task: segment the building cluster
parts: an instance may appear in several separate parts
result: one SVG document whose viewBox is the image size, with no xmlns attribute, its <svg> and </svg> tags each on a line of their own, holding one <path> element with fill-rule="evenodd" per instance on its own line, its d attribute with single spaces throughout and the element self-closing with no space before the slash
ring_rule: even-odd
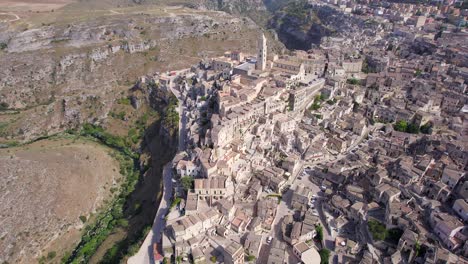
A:
<svg viewBox="0 0 468 264">
<path fill-rule="evenodd" d="M 181 112 L 181 139 L 185 149 L 173 159 L 174 204 L 167 216 L 162 240 L 158 242 L 158 254 L 181 262 L 206 263 L 319 263 L 328 249 L 335 263 L 467 263 L 468 251 L 468 115 L 468 33 L 457 24 L 450 24 L 428 14 L 447 14 L 443 6 L 427 6 L 401 3 L 377 4 L 372 1 L 334 1 L 345 6 L 343 16 L 351 21 L 365 20 L 371 24 L 324 39 L 319 47 L 306 51 L 296 51 L 285 54 L 269 54 L 267 41 L 264 35 L 259 36 L 257 54 L 251 55 L 236 51 L 227 52 L 221 57 L 203 61 L 193 67 L 176 73 L 155 75 L 147 80 L 178 95 Z"/>
</svg>

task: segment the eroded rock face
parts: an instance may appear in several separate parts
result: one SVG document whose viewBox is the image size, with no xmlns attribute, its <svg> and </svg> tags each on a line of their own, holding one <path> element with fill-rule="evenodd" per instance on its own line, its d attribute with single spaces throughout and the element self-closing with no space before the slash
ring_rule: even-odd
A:
<svg viewBox="0 0 468 264">
<path fill-rule="evenodd" d="M 361 23 L 354 18 L 347 17 L 332 8 L 325 6 L 315 6 L 306 2 L 302 2 L 302 6 L 290 8 L 296 2 L 292 2 L 284 7 L 284 8 L 274 11 L 274 16 L 270 21 L 270 25 L 277 33 L 280 40 L 288 49 L 309 50 L 315 45 L 320 45 L 322 38 L 330 36 L 338 35 L 342 32 L 346 32 L 351 30 L 351 25 Z"/>
<path fill-rule="evenodd" d="M 0 102 L 8 105 L 10 109 L 19 110 L 18 118 L 14 119 L 3 134 L 5 138 L 31 139 L 40 135 L 55 133 L 74 127 L 84 122 L 92 122 L 105 118 L 115 99 L 121 96 L 114 92 L 115 88 L 125 86 L 129 89 L 139 76 L 165 70 L 187 67 L 194 63 L 203 55 L 216 56 L 236 46 L 246 51 L 255 51 L 255 36 L 259 29 L 251 20 L 233 17 L 221 12 L 182 13 L 153 16 L 146 14 L 100 18 L 96 20 L 65 25 L 44 26 L 19 32 L 10 30 L 0 31 L 0 41 L 7 44 L 7 48 L 0 53 Z"/>
</svg>

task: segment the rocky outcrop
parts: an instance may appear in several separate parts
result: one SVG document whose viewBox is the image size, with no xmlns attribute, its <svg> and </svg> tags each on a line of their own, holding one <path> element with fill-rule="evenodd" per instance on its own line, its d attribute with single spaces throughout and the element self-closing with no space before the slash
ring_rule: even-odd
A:
<svg viewBox="0 0 468 264">
<path fill-rule="evenodd" d="M 338 35 L 342 32 L 350 31 L 350 25 L 359 23 L 355 18 L 351 18 L 328 6 L 319 6 L 311 4 L 306 1 L 296 1 L 290 3 L 274 12 L 274 17 L 269 21 L 269 26 L 274 29 L 277 33 L 280 41 L 289 49 L 309 50 L 315 45 L 320 45 L 322 38 L 330 36 Z"/>
<path fill-rule="evenodd" d="M 318 15 L 318 11 L 314 9 L 312 5 L 305 1 L 299 1 L 291 3 L 276 11 L 274 16 L 270 21 L 270 27 L 275 29 L 281 42 L 283 42 L 288 49 L 295 49 L 308 50 L 314 45 L 319 45 L 322 37 L 330 34 L 329 30 L 324 25 L 321 18 Z"/>
</svg>

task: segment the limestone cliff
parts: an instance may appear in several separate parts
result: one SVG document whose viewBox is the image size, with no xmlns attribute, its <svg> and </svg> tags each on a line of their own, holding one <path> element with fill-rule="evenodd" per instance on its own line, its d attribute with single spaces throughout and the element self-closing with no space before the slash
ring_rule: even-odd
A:
<svg viewBox="0 0 468 264">
<path fill-rule="evenodd" d="M 0 140 L 28 140 L 39 136 L 58 132 L 75 127 L 84 122 L 98 122 L 106 118 L 111 107 L 117 98 L 121 97 L 120 92 L 128 88 L 140 76 L 166 70 L 185 68 L 205 57 L 220 56 L 225 50 L 238 49 L 248 52 L 255 50 L 256 38 L 259 29 L 251 19 L 234 17 L 221 12 L 201 11 L 181 8 L 151 10 L 146 13 L 142 10 L 119 14 L 110 13 L 90 20 L 67 23 L 58 21 L 24 30 L 10 26 L 4 27 L 5 31 L 0 31 L 0 43 L 4 43 L 6 47 L 0 51 L 0 102 L 3 106 L 0 110 Z"/>
</svg>

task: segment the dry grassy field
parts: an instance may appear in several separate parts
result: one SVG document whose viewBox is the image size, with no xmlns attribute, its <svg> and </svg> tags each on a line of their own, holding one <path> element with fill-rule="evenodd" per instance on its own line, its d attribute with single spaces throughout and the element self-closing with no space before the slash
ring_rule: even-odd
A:
<svg viewBox="0 0 468 264">
<path fill-rule="evenodd" d="M 32 144 L 20 147 L 0 150 L 0 263 L 36 263 L 39 257 L 53 251 L 58 255 L 50 262 L 57 262 L 65 251 L 71 250 L 80 237 L 80 229 L 84 226 L 80 216 L 85 216 L 89 219 L 90 214 L 97 211 L 110 196 L 110 188 L 118 182 L 120 177 L 118 164 L 109 154 L 111 150 L 92 142 L 67 139 L 56 139 L 39 141 Z"/>
<path fill-rule="evenodd" d="M 11 11 L 46 11 L 55 10 L 60 8 L 74 1 L 72 0 L 0 0 L 0 10 Z"/>
</svg>

